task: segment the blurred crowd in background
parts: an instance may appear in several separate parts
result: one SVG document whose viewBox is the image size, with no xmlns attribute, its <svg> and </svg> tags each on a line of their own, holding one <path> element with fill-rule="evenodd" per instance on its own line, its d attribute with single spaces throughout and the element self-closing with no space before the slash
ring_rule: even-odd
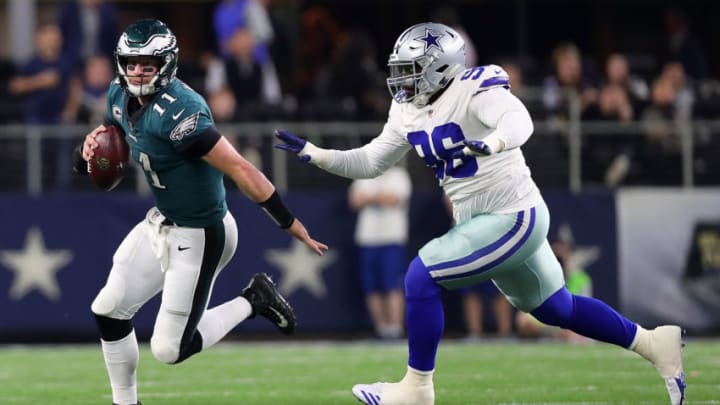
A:
<svg viewBox="0 0 720 405">
<path fill-rule="evenodd" d="M 133 2 L 81 0 L 36 3 L 35 47 L 31 57 L 23 61 L 4 54 L 0 66 L 0 124 L 52 125 L 54 132 L 62 131 L 60 124 L 99 124 L 105 112 L 104 95 L 116 69 L 113 54 L 121 30 L 136 17 L 161 17 L 178 36 L 180 48 L 179 77 L 206 97 L 218 124 L 241 122 L 340 121 L 384 122 L 391 99 L 385 85 L 386 57 L 398 32 L 411 23 L 432 20 L 453 26 L 466 37 L 468 66 L 496 63 L 504 67 L 511 77 L 512 91 L 526 103 L 535 121 L 543 123 L 526 147 L 526 156 L 540 186 L 567 187 L 568 127 L 574 115 L 585 123 L 613 123 L 606 136 L 585 136 L 582 145 L 583 181 L 604 187 L 640 184 L 682 185 L 683 124 L 716 119 L 720 110 L 720 70 L 710 49 L 712 37 L 694 30 L 693 13 L 670 2 L 614 2 L 589 7 L 588 13 L 577 15 L 569 11 L 560 20 L 576 15 L 576 20 L 556 25 L 540 3 L 538 14 L 526 1 L 448 2 L 443 7 L 429 2 L 398 1 L 383 5 L 382 1 L 231 0 L 196 2 Z M 695 125 L 692 132 L 692 167 L 697 185 L 718 184 L 719 127 Z M 57 177 L 51 189 L 71 189 L 73 179 L 59 173 L 68 165 L 64 158 L 83 133 L 73 138 L 50 140 L 42 158 Z M 2 169 L 23 167 L 26 157 L 24 140 L 0 138 Z M 267 154 L 269 134 L 229 134 L 259 164 Z M 22 188 L 25 180 L 22 169 L 17 177 L 0 176 L 4 189 Z M 647 11 L 642 15 L 624 15 L 636 9 Z"/>
</svg>

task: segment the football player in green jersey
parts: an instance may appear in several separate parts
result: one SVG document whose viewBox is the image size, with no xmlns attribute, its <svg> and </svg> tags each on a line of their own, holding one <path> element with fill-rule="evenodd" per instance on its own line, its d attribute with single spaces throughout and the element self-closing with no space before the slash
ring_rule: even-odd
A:
<svg viewBox="0 0 720 405">
<path fill-rule="evenodd" d="M 101 337 L 101 343 L 112 390 L 113 404 L 138 404 L 136 374 L 139 355 L 132 319 L 142 305 L 162 290 L 162 301 L 151 339 L 151 352 L 160 361 L 173 365 L 215 344 L 240 322 L 257 314 L 269 319 L 284 333 L 292 333 L 296 321 L 291 308 L 265 273 L 256 274 L 238 297 L 213 308 L 207 307 L 215 278 L 232 257 L 238 242 L 236 222 L 227 208 L 222 175 L 228 175 L 248 198 L 256 202 L 284 229 L 320 256 L 327 249 L 326 245 L 313 239 L 301 222 L 290 213 L 269 180 L 255 167 L 241 156 L 215 128 L 212 115 L 204 99 L 176 77 L 178 50 L 176 37 L 165 24 L 157 20 L 141 20 L 132 24 L 122 33 L 116 49 L 117 77 L 108 89 L 106 122 L 88 133 L 78 153 L 84 162 L 90 160 L 97 145 L 95 137 L 110 124 L 122 128 L 134 159 L 143 169 L 156 203 L 144 219 L 133 228 L 116 251 L 106 285 L 99 292 L 92 305 Z"/>
</svg>

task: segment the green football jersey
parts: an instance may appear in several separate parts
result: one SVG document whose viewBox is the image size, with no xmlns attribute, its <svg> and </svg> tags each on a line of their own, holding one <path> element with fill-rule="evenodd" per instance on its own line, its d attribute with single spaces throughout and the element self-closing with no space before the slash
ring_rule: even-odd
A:
<svg viewBox="0 0 720 405">
<path fill-rule="evenodd" d="M 214 126 L 214 121 L 206 101 L 201 96 L 176 77 L 169 85 L 153 96 L 151 100 L 141 107 L 114 81 L 110 86 L 107 98 L 107 113 L 106 122 L 123 128 L 133 159 L 143 170 L 159 210 L 168 218 L 180 226 L 197 227 L 206 227 L 221 221 L 227 211 L 222 173 L 201 158 L 216 144 L 219 134 Z"/>
</svg>

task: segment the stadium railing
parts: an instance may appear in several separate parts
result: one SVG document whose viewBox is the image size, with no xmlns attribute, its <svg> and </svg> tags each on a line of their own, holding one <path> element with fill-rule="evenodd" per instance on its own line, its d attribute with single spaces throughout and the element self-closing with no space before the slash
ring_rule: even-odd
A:
<svg viewBox="0 0 720 405">
<path fill-rule="evenodd" d="M 702 185 L 720 185 L 720 120 L 698 120 L 670 123 L 660 121 L 623 123 L 600 121 L 582 121 L 571 114 L 571 119 L 563 122 L 551 119 L 535 121 L 535 132 L 523 149 L 534 177 L 541 187 L 569 188 L 573 192 L 595 187 L 611 187 L 623 185 L 663 185 L 687 188 Z M 282 128 L 307 137 L 318 145 L 339 149 L 359 147 L 381 132 L 384 122 L 278 122 L 249 122 L 218 125 L 219 129 L 236 143 L 239 150 L 250 155 L 281 191 L 292 189 L 345 187 L 347 183 L 325 175 L 319 170 L 291 161 L 294 157 L 273 147 L 273 130 Z M 57 174 L 69 169 L 69 155 L 72 149 L 92 127 L 84 125 L 44 126 L 0 125 L 0 190 L 38 195 L 50 191 L 79 191 L 90 188 L 75 180 Z M 126 179 L 124 187 L 145 194 L 148 190 L 144 181 L 139 181 L 140 170 L 132 170 L 131 180 Z M 669 140 L 651 140 L 647 135 L 648 125 L 653 125 L 671 133 Z M 431 177 L 419 159 L 408 165 L 413 176 Z"/>
</svg>

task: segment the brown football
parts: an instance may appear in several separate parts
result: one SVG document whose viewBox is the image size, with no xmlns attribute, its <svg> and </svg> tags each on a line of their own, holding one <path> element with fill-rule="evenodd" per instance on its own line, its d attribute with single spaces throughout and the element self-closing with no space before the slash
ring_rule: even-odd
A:
<svg viewBox="0 0 720 405">
<path fill-rule="evenodd" d="M 123 178 L 128 163 L 129 151 L 129 146 L 125 140 L 123 130 L 117 126 L 111 125 L 106 125 L 106 131 L 99 133 L 95 139 L 98 145 L 94 150 L 94 155 L 88 165 L 88 169 L 89 175 L 95 185 L 104 190 L 109 191 L 116 187 Z"/>
</svg>

